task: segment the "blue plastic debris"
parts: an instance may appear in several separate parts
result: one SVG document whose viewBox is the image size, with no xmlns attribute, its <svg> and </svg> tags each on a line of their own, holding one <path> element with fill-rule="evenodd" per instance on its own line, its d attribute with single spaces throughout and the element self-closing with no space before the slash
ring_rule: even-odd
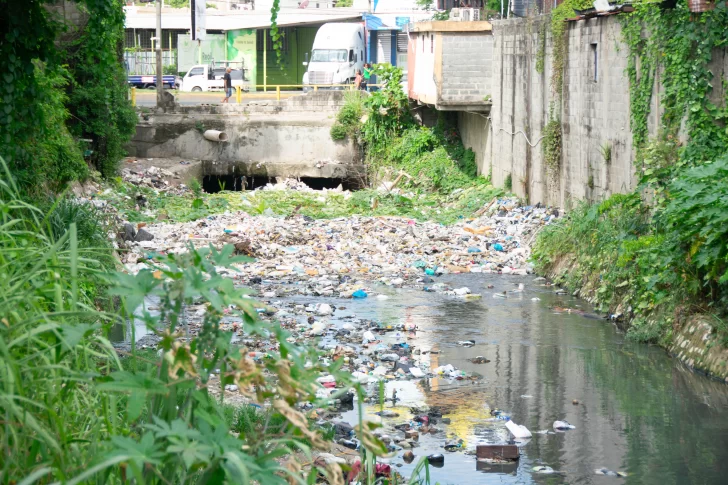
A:
<svg viewBox="0 0 728 485">
<path fill-rule="evenodd" d="M 352 295 L 353 298 L 367 298 L 368 296 L 368 294 L 364 291 L 360 289 L 360 290 L 355 291 Z"/>
<path fill-rule="evenodd" d="M 469 253 L 480 253 L 481 251 L 481 249 L 476 247 L 469 247 L 467 251 Z"/>
<path fill-rule="evenodd" d="M 493 249 L 496 251 L 502 252 L 504 250 L 503 246 L 499 243 L 495 243 L 493 246 Z"/>
</svg>

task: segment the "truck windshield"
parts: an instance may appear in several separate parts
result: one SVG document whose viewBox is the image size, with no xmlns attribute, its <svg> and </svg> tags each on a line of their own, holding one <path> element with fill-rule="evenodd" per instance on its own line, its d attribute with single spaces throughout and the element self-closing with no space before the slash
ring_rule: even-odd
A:
<svg viewBox="0 0 728 485">
<path fill-rule="evenodd" d="M 317 49 L 312 52 L 311 62 L 347 62 L 347 50 L 343 49 Z"/>
</svg>

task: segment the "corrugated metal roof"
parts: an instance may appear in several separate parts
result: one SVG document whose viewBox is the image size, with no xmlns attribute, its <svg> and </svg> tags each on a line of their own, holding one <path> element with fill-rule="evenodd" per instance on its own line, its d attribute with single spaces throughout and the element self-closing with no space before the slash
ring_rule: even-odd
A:
<svg viewBox="0 0 728 485">
<path fill-rule="evenodd" d="M 337 8 L 335 9 L 292 9 L 280 10 L 277 23 L 280 27 L 352 20 L 362 20 L 362 13 L 353 9 Z M 222 30 L 253 29 L 270 27 L 270 11 L 243 11 L 232 13 L 212 13 L 208 10 L 206 20 L 206 30 Z M 131 29 L 156 29 L 156 19 L 153 9 L 143 8 L 145 9 L 126 8 L 126 16 L 125 27 Z M 191 23 L 189 9 L 175 9 L 171 11 L 162 12 L 162 29 L 191 29 Z"/>
</svg>

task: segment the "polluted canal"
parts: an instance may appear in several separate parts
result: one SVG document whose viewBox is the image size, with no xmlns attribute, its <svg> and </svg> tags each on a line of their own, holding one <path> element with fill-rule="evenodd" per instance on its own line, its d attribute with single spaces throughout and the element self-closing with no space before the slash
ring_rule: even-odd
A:
<svg viewBox="0 0 728 485">
<path fill-rule="evenodd" d="M 350 427 L 358 423 L 360 404 L 366 419 L 383 424 L 377 431 L 391 453 L 378 461 L 409 477 L 422 457 L 431 456 L 430 484 L 532 483 L 604 484 L 617 482 L 649 484 L 722 483 L 728 471 L 728 385 L 688 370 L 657 347 L 631 342 L 608 321 L 594 313 L 587 303 L 533 275 L 527 258 L 534 233 L 559 213 L 541 208 L 518 207 L 514 200 L 493 200 L 475 218 L 448 226 L 397 218 L 357 217 L 317 220 L 299 214 L 282 219 L 267 209 L 259 216 L 237 211 L 182 224 L 153 224 L 145 228 L 145 240 L 130 242 L 125 262 L 129 273 L 148 269 L 148 252 L 182 252 L 188 245 L 233 244 L 238 252 L 256 257 L 229 275 L 237 285 L 252 288 L 255 298 L 266 305 L 261 315 L 289 330 L 296 344 L 317 344 L 327 359 L 343 360 L 343 369 L 365 385 L 366 394 L 361 404 L 356 398 L 334 409 L 302 407 L 320 426 L 334 425 L 336 445 L 320 459 L 358 461 L 358 443 Z M 275 350 L 269 342 L 244 335 L 238 321 L 222 323 L 256 360 Z M 138 348 L 155 348 L 156 338 L 146 328 L 135 327 Z M 224 401 L 236 405 L 253 405 L 232 386 L 226 386 Z M 335 376 L 321 375 L 320 398 L 337 391 Z M 205 308 L 188 308 L 191 333 Z M 128 347 L 130 331 L 115 333 L 118 347 Z M 331 197 L 350 197 L 335 191 L 319 196 L 326 205 Z M 147 301 L 148 310 L 155 311 L 155 301 Z"/>
<path fill-rule="evenodd" d="M 366 419 L 383 422 L 384 435 L 392 438 L 393 458 L 383 459 L 407 477 L 421 456 L 443 454 L 445 463 L 430 468 L 431 483 L 452 484 L 506 483 L 612 483 L 616 481 L 645 484 L 720 483 L 728 470 L 728 388 L 721 383 L 691 372 L 658 348 L 630 342 L 609 323 L 590 316 L 588 305 L 576 298 L 558 294 L 534 276 L 454 275 L 442 275 L 437 282 L 456 288 L 464 286 L 481 291 L 482 298 L 469 301 L 448 295 L 405 288 L 377 288 L 389 298 L 343 299 L 325 298 L 334 311 L 327 320 L 331 327 L 322 338 L 321 347 L 332 349 L 338 344 L 355 348 L 354 360 L 361 349 L 361 338 L 341 340 L 349 328 L 358 328 L 362 321 L 373 327 L 396 329 L 375 334 L 375 342 L 364 348 L 383 355 L 399 343 L 417 349 L 403 363 L 417 365 L 426 372 L 451 364 L 457 372 L 420 378 L 388 370 L 385 387 L 384 417 L 378 416 L 383 407 L 373 402 L 364 404 Z M 519 442 L 520 460 L 505 465 L 478 461 L 473 453 L 479 443 L 504 443 L 511 439 L 504 420 L 506 416 L 529 429 L 533 437 Z M 287 317 L 306 319 L 305 307 L 321 305 L 322 297 L 293 297 L 270 300 Z M 331 416 L 333 421 L 358 422 L 356 401 L 351 410 Z M 407 422 L 417 434 L 417 439 L 396 442 L 405 436 L 398 428 Z M 374 402 L 381 391 L 373 378 L 368 390 Z M 554 431 L 553 422 L 566 421 L 575 429 Z M 410 449 L 416 458 L 408 465 L 402 456 Z M 627 478 L 613 477 L 609 472 L 625 473 Z M 377 364 L 390 369 L 391 361 Z M 393 389 L 397 391 L 394 404 L 391 400 Z M 352 441 L 340 435 L 339 442 Z M 435 434 L 422 431 L 430 427 Z"/>
</svg>

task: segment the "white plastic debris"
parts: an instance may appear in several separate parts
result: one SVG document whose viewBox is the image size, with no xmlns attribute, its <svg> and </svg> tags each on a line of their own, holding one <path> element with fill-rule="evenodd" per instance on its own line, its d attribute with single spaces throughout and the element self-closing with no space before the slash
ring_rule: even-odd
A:
<svg viewBox="0 0 728 485">
<path fill-rule="evenodd" d="M 531 432 L 523 425 L 519 425 L 510 420 L 507 420 L 505 425 L 514 437 L 518 439 L 524 439 L 532 437 Z"/>
<path fill-rule="evenodd" d="M 317 313 L 322 316 L 330 315 L 334 312 L 333 311 L 332 307 L 328 304 L 324 303 L 317 305 Z"/>
<path fill-rule="evenodd" d="M 425 375 L 423 371 L 417 367 L 410 367 L 409 372 L 416 378 L 420 378 L 425 376 L 423 375 Z"/>
<path fill-rule="evenodd" d="M 560 430 L 566 430 L 575 429 L 575 426 L 568 423 L 567 421 L 558 420 L 553 423 L 553 429 Z"/>
</svg>

